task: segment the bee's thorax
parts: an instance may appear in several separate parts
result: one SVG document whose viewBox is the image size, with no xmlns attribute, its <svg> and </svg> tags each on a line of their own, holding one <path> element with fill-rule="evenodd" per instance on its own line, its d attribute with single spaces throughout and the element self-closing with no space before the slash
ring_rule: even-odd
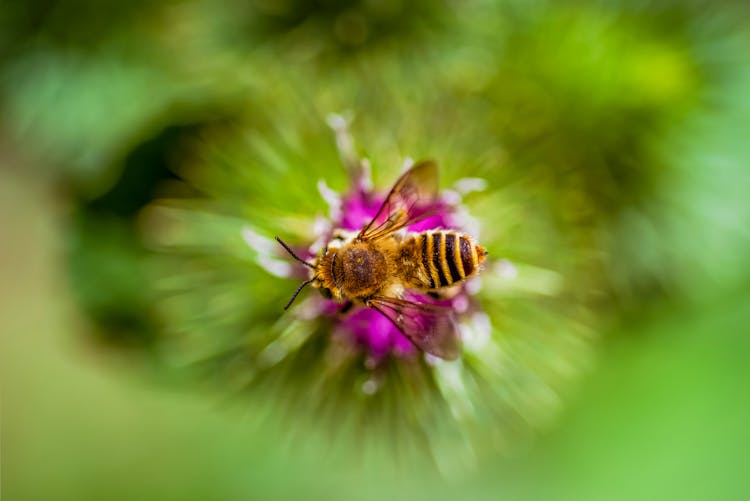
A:
<svg viewBox="0 0 750 501">
<path fill-rule="evenodd" d="M 359 298 L 374 295 L 382 286 L 388 275 L 388 264 L 385 255 L 376 246 L 369 243 L 355 242 L 339 251 L 336 262 L 331 269 L 336 278 L 340 280 L 348 296 Z"/>
</svg>

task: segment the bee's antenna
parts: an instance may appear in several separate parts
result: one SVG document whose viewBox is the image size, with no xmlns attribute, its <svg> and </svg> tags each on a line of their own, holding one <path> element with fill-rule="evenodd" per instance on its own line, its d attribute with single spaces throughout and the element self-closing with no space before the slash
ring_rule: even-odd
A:
<svg viewBox="0 0 750 501">
<path fill-rule="evenodd" d="M 292 251 L 290 247 L 277 236 L 275 238 L 285 249 L 291 256 L 301 263 L 313 269 L 316 269 L 314 265 L 305 261 L 299 257 Z M 305 285 L 304 283 L 303 286 Z"/>
<path fill-rule="evenodd" d="M 289 308 L 303 288 L 312 282 L 315 279 L 310 279 L 310 280 L 303 282 L 297 289 L 294 293 L 293 295 L 284 308 L 285 311 Z"/>
</svg>

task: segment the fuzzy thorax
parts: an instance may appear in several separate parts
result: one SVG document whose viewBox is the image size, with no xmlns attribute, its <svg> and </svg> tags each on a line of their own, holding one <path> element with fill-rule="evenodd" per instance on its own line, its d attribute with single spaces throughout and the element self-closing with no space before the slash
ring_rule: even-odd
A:
<svg viewBox="0 0 750 501">
<path fill-rule="evenodd" d="M 331 297 L 339 301 L 352 300 L 356 302 L 363 302 L 370 297 L 394 293 L 394 280 L 401 275 L 398 244 L 394 238 L 386 238 L 381 240 L 366 242 L 353 239 L 337 248 L 328 247 L 316 262 L 313 285 L 320 288 L 326 296 L 329 290 Z"/>
</svg>

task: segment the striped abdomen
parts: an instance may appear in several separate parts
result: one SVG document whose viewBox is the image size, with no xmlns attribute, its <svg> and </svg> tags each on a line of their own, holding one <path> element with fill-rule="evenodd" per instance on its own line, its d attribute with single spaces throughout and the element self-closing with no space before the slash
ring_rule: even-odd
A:
<svg viewBox="0 0 750 501">
<path fill-rule="evenodd" d="M 416 259 L 416 278 L 422 288 L 435 289 L 448 286 L 472 275 L 478 270 L 479 265 L 484 259 L 486 252 L 481 246 L 475 245 L 469 236 L 452 231 L 440 230 L 424 232 L 416 235 L 410 243 Z"/>
</svg>

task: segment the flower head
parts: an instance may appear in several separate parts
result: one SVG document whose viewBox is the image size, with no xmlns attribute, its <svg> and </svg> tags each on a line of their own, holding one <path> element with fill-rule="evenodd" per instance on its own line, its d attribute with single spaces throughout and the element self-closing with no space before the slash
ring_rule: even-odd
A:
<svg viewBox="0 0 750 501">
<path fill-rule="evenodd" d="M 433 353 L 452 357 L 458 354 L 452 347 L 444 348 L 437 344 L 459 344 L 453 337 L 460 337 L 460 330 L 454 329 L 453 312 L 462 314 L 467 312 L 470 299 L 464 283 L 459 282 L 440 295 L 434 291 L 429 298 L 426 290 L 421 293 L 413 289 L 398 293 L 402 310 L 391 317 L 386 310 L 344 297 L 345 303 L 332 298 L 329 289 L 324 289 L 329 297 L 317 300 L 311 299 L 307 308 L 317 309 L 318 317 L 329 317 L 332 321 L 332 335 L 355 350 L 362 350 L 368 357 L 368 366 L 375 366 L 389 356 L 414 357 L 418 351 L 418 340 L 429 334 L 435 339 Z M 428 161 L 413 168 L 410 161 L 405 164 L 408 170 L 388 195 L 373 190 L 367 162 L 354 161 L 350 170 L 351 180 L 348 191 L 342 196 L 333 191 L 322 180 L 318 185 L 322 196 L 328 201 L 330 218 L 317 225 L 318 233 L 314 243 L 304 251 L 304 256 L 326 253 L 320 259 L 326 259 L 330 242 L 346 240 L 345 234 L 355 235 L 375 223 L 384 224 L 400 210 L 405 210 L 399 189 L 408 183 L 410 189 L 419 189 L 415 172 L 430 172 L 426 182 L 434 182 L 435 165 Z M 419 238 L 419 233 L 428 230 L 462 230 L 455 212 L 461 197 L 431 194 L 427 199 L 409 201 L 408 222 L 396 225 L 384 233 L 396 235 L 405 240 L 401 227 L 413 238 Z M 280 239 L 279 241 L 301 266 L 311 268 L 310 278 L 299 287 L 288 304 L 287 309 L 305 285 L 312 283 L 319 286 L 329 272 L 321 261 L 311 264 L 301 258 Z M 376 283 L 388 284 L 388 273 L 398 273 L 398 267 L 421 261 L 419 255 L 407 255 L 405 259 L 410 263 L 393 264 L 394 269 L 369 272 Z M 349 144 L 344 127 L 338 127 L 339 144 Z M 399 290 L 410 285 L 400 279 L 396 281 Z M 299 276 L 304 270 L 290 270 L 289 276 Z M 409 327 L 399 322 L 405 315 L 409 317 Z"/>
<path fill-rule="evenodd" d="M 347 305 L 308 291 L 300 295 L 287 313 L 282 311 L 293 281 L 310 280 L 310 268 L 292 259 L 272 236 L 281 232 L 295 255 L 312 262 L 340 231 L 355 234 L 375 218 L 390 187 L 373 188 L 368 161 L 358 158 L 342 118 L 332 120 L 343 168 L 331 170 L 327 151 L 305 156 L 322 162 L 305 164 L 310 174 L 291 167 L 297 160 L 277 142 L 261 143 L 258 135 L 238 152 L 220 141 L 207 141 L 200 162 L 229 169 L 187 169 L 182 176 L 211 197 L 158 202 L 143 214 L 143 226 L 151 244 L 164 252 L 165 296 L 159 307 L 167 329 L 165 353 L 180 363 L 191 362 L 223 383 L 273 407 L 285 409 L 300 429 L 351 430 L 357 438 L 380 448 L 425 451 L 445 470 L 471 463 L 480 450 L 509 449 L 522 430 L 538 428 L 548 421 L 559 402 L 558 388 L 577 371 L 570 364 L 586 355 L 586 343 L 580 342 L 590 333 L 584 322 L 567 318 L 556 298 L 563 287 L 557 272 L 502 258 L 514 252 L 514 241 L 482 240 L 478 221 L 464 200 L 490 200 L 497 211 L 498 194 L 470 193 L 488 187 L 484 179 L 462 178 L 418 208 L 431 215 L 403 229 L 406 235 L 437 229 L 452 230 L 472 236 L 493 254 L 480 274 L 432 297 L 419 290 L 403 290 L 404 300 L 437 305 L 452 312 L 462 348 L 456 360 L 443 360 L 421 350 L 385 315 L 363 305 Z M 273 210 L 274 199 L 266 194 L 268 187 L 281 185 L 294 192 L 300 199 L 281 210 Z M 306 134 L 310 144 L 298 138 L 288 141 L 312 149 L 324 143 L 319 135 Z M 262 162 L 273 166 L 248 172 L 236 166 Z M 312 172 L 319 179 L 317 193 L 304 185 Z M 328 210 L 326 216 L 294 208 L 294 204 Z M 253 152 L 248 159 L 237 159 L 247 151 Z M 384 437 L 399 436 L 398 444 Z"/>
</svg>

